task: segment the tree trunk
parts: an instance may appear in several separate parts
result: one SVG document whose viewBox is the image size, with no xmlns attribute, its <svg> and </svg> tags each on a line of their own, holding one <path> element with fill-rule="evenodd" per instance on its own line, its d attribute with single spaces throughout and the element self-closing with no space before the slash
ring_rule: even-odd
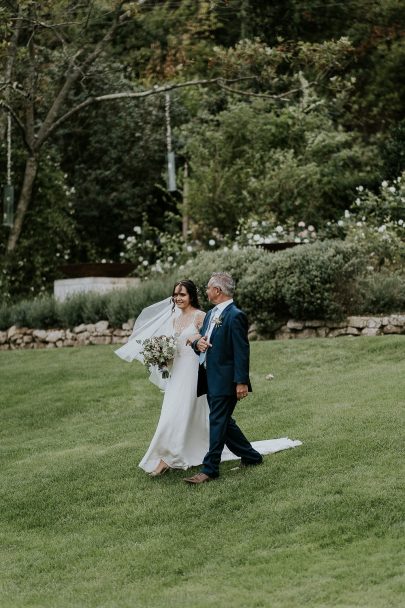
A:
<svg viewBox="0 0 405 608">
<path fill-rule="evenodd" d="M 189 195 L 188 172 L 188 164 L 189 163 L 185 162 L 184 169 L 183 195 L 182 208 L 182 235 L 185 242 L 189 241 L 188 240 L 189 220 L 189 210 L 188 199 Z"/>
<path fill-rule="evenodd" d="M 38 159 L 34 156 L 29 156 L 26 162 L 22 187 L 21 192 L 17 206 L 13 227 L 11 229 L 7 246 L 6 253 L 9 254 L 13 253 L 15 249 L 22 230 L 23 222 L 31 200 L 32 192 L 34 183 L 38 169 Z"/>
<path fill-rule="evenodd" d="M 19 37 L 20 36 L 21 26 L 22 8 L 19 7 L 14 29 L 12 37 L 8 44 L 7 57 L 6 65 L 3 77 L 5 83 L 7 87 L 3 95 L 4 101 L 9 104 L 11 96 L 11 91 L 12 81 Z M 7 127 L 6 112 L 4 115 L 0 115 L 0 141 L 4 141 Z"/>
</svg>

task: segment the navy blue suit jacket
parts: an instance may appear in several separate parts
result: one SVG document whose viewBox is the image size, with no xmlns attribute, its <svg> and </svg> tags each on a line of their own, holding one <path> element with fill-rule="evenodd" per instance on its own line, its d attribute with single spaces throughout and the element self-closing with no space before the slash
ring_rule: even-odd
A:
<svg viewBox="0 0 405 608">
<path fill-rule="evenodd" d="M 251 389 L 249 374 L 249 362 L 250 350 L 248 338 L 248 321 L 246 316 L 233 302 L 220 314 L 220 325 L 214 326 L 210 339 L 212 346 L 208 348 L 206 359 L 206 368 L 200 364 L 197 391 L 198 396 L 206 393 L 212 396 L 236 395 L 236 384 L 246 384 Z M 202 336 L 206 335 L 209 326 L 211 313 L 209 312 L 206 316 L 200 332 Z M 192 345 L 196 353 L 200 354 L 196 347 L 196 342 Z"/>
</svg>

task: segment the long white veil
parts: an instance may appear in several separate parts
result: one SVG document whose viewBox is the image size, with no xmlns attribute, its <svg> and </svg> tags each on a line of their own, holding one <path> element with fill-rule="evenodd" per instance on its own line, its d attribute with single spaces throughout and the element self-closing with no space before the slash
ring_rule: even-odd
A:
<svg viewBox="0 0 405 608">
<path fill-rule="evenodd" d="M 144 360 L 141 352 L 143 348 L 142 344 L 145 339 L 155 336 L 169 336 L 173 335 L 174 329 L 174 320 L 181 312 L 176 308 L 173 312 L 173 304 L 172 297 L 169 297 L 164 300 L 156 303 L 144 309 L 137 318 L 131 335 L 127 343 L 115 351 L 115 354 L 129 363 L 135 359 L 144 364 Z M 167 380 L 163 379 L 157 368 L 153 368 L 150 375 L 149 380 L 158 386 L 161 390 L 165 390 Z"/>
</svg>

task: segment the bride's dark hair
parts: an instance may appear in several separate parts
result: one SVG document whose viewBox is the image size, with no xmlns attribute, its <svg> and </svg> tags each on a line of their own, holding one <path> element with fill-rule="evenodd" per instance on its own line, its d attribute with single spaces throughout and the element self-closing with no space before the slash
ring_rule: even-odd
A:
<svg viewBox="0 0 405 608">
<path fill-rule="evenodd" d="M 175 307 L 174 294 L 176 287 L 180 285 L 184 287 L 190 297 L 190 304 L 195 308 L 200 310 L 200 306 L 198 296 L 197 288 L 194 282 L 189 279 L 180 280 L 175 283 L 173 289 L 172 293 L 173 305 L 173 311 Z"/>
</svg>

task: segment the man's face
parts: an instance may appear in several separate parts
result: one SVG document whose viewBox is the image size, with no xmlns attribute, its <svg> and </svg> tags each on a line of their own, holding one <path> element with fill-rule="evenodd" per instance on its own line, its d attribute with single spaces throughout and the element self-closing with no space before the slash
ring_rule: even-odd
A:
<svg viewBox="0 0 405 608">
<path fill-rule="evenodd" d="M 220 289 L 221 288 L 216 287 L 212 285 L 212 281 L 210 280 L 207 285 L 206 292 L 208 299 L 211 303 L 216 304 L 219 302 L 220 294 L 222 293 Z"/>
</svg>

